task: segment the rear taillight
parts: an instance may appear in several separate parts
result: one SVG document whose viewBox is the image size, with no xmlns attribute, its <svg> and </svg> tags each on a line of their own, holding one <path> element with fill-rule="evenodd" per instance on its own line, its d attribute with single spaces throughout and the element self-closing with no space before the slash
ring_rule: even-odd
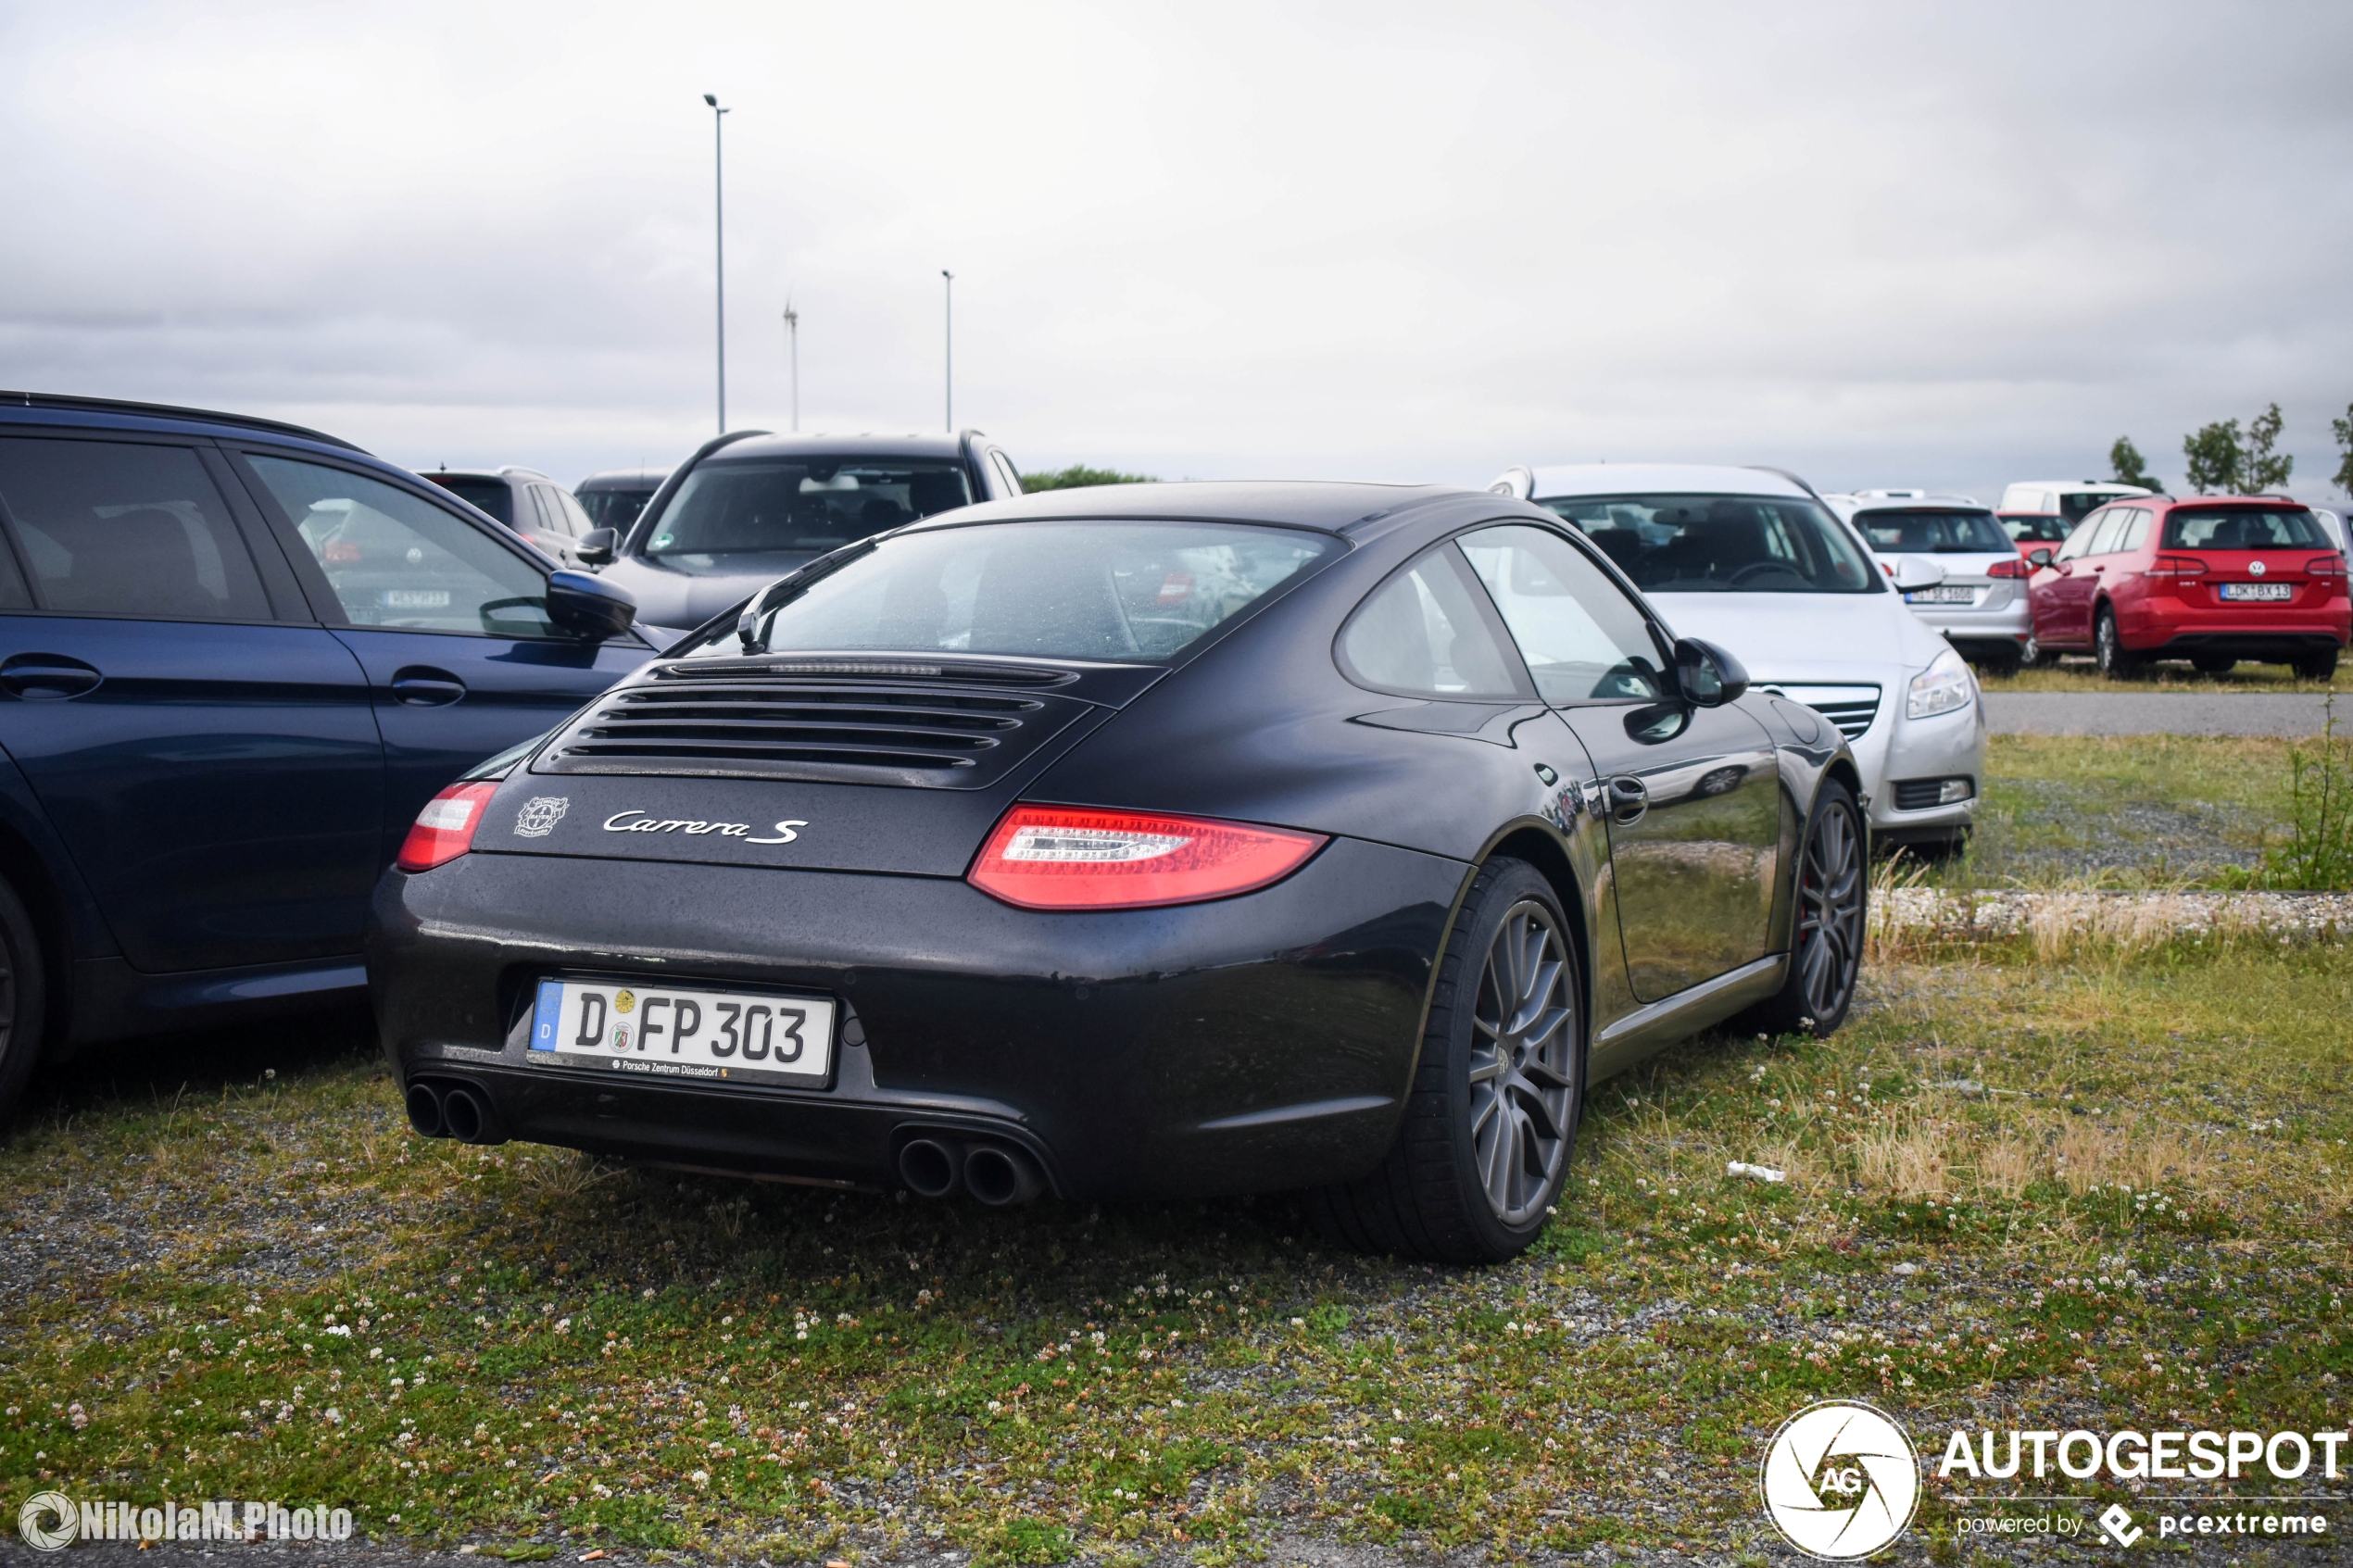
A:
<svg viewBox="0 0 2353 1568">
<path fill-rule="evenodd" d="M 2198 558 L 2163 555 L 2157 557 L 2145 574 L 2151 577 L 2180 579 L 2204 576 L 2208 571 L 2207 564 Z"/>
<path fill-rule="evenodd" d="M 396 862 L 401 871 L 414 872 L 434 869 L 468 852 L 483 812 L 498 785 L 492 782 L 457 784 L 443 790 L 424 806 L 405 839 Z"/>
<path fill-rule="evenodd" d="M 2344 558 L 2335 554 L 2313 558 L 2305 564 L 2305 572 L 2311 577 L 2339 577 L 2347 575 L 2347 563 Z"/>
<path fill-rule="evenodd" d="M 2030 577 L 2033 569 L 2022 558 L 1995 561 L 1986 571 L 1986 576 L 1994 579 L 2015 579 Z"/>
<path fill-rule="evenodd" d="M 1266 886 L 1289 874 L 1327 842 L 1322 835 L 1215 820 L 1081 808 L 1017 806 L 1003 818 L 983 847 L 967 879 L 976 887 L 1007 903 L 1036 909 L 1104 909 L 1175 904 L 1234 896 Z"/>
</svg>

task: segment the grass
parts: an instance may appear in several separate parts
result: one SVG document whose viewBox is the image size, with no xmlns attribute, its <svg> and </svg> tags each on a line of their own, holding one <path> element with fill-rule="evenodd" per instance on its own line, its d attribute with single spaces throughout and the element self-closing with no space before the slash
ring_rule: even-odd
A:
<svg viewBox="0 0 2353 1568">
<path fill-rule="evenodd" d="M 1953 1424 L 2323 1428 L 2353 1367 L 2348 1323 L 2353 951 L 2227 941 L 2039 963 L 2028 946 L 1877 954 L 1856 1021 L 1830 1041 L 1709 1038 L 1596 1092 L 1567 1200 L 1529 1258 L 1478 1273 L 1353 1257 L 1312 1243 L 1289 1201 L 990 1210 L 600 1166 L 547 1148 L 477 1149 L 410 1136 L 374 1060 L 347 1042 L 283 1072 L 141 1094 L 88 1070 L 47 1083 L 0 1160 L 0 1496 L 48 1486 L 123 1499 L 258 1498 L 351 1506 L 365 1535 L 437 1545 L 466 1538 L 523 1561 L 563 1549 L 849 1559 L 952 1545 L 1005 1564 L 1188 1553 L 1206 1566 L 1265 1554 L 1285 1533 L 1520 1556 L 1593 1546 L 1762 1548 L 1751 1482 L 1765 1437 L 1796 1407 L 1830 1394 L 1878 1399 L 1930 1445 Z M 1945 1551 L 1954 1505 L 1932 1487 L 1918 1529 Z M 1786 1170 L 1785 1185 L 1728 1180 L 1731 1159 Z"/>
<path fill-rule="evenodd" d="M 2039 669 L 2026 667 L 2010 675 L 1994 674 L 1981 669 L 1976 673 L 1985 692 L 2152 692 L 2222 695 L 2245 693 L 2285 693 L 2325 694 L 2332 682 L 2301 680 L 2284 664 L 2242 662 L 2226 674 L 2208 675 L 2196 671 L 2185 661 L 2151 664 L 2129 680 L 2114 681 L 2101 675 L 2089 659 L 2063 658 L 2055 665 Z"/>
</svg>

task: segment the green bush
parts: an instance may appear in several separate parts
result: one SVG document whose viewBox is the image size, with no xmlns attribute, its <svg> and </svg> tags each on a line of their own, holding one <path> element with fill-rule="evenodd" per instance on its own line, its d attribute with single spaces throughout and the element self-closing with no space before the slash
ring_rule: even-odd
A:
<svg viewBox="0 0 2353 1568">
<path fill-rule="evenodd" d="M 1122 472 L 1114 470 L 1091 468 L 1082 464 L 1075 464 L 1061 470 L 1023 475 L 1025 493 L 1134 483 L 1157 483 L 1156 476 Z"/>
<path fill-rule="evenodd" d="M 2300 891 L 2353 891 L 2353 744 L 2336 738 L 2333 691 L 2327 700 L 2324 728 L 2315 746 L 2294 746 L 2289 750 L 2293 821 L 2286 843 L 2266 847 L 2262 866 L 2254 880 L 2267 888 Z"/>
</svg>

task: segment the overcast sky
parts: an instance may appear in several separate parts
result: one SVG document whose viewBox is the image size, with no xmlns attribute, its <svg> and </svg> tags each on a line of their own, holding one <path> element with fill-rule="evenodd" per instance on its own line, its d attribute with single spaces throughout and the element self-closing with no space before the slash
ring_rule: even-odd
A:
<svg viewBox="0 0 2353 1568">
<path fill-rule="evenodd" d="M 803 429 L 936 429 L 942 420 L 941 268 L 956 271 L 955 411 L 1035 470 L 1081 460 L 1176 477 L 1353 476 L 1484 483 L 1512 462 L 1677 459 L 1780 463 L 1827 487 L 1921 483 L 1994 495 L 2007 479 L 2097 475 L 2123 433 L 2176 484 L 2187 429 L 2281 403 L 2299 495 L 2321 499 L 2338 463 L 2328 421 L 2353 403 L 2352 5 L 1426 5 L 920 6 L 21 4 L 0 4 L 0 385 L 191 403 L 314 423 L 414 468 L 526 462 L 570 483 L 595 467 L 673 462 L 714 431 L 711 118 L 703 92 L 732 107 L 726 124 L 729 423 L 786 427 L 786 300 L 800 309 Z"/>
</svg>

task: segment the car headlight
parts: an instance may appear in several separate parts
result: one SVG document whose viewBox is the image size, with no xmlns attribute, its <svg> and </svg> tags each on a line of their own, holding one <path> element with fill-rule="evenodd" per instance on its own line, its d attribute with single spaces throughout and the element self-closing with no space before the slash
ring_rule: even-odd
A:
<svg viewBox="0 0 2353 1568">
<path fill-rule="evenodd" d="M 1974 699 L 1974 682 L 1964 659 L 1949 646 L 1909 684 L 1906 709 L 1906 718 L 1916 720 L 1944 714 L 1968 706 Z"/>
</svg>

